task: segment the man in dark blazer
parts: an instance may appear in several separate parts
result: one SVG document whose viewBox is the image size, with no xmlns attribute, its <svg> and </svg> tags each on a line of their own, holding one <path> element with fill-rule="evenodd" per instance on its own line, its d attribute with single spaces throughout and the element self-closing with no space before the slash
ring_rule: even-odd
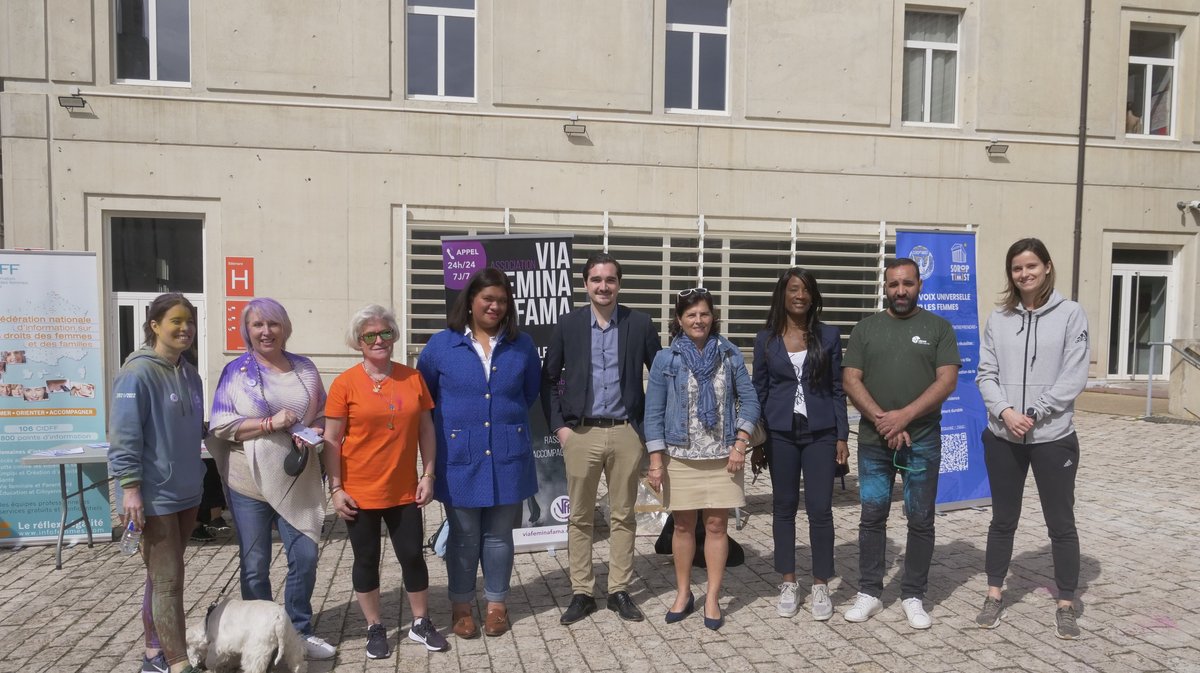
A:
<svg viewBox="0 0 1200 673">
<path fill-rule="evenodd" d="M 592 550 L 596 497 L 601 474 L 606 478 L 610 508 L 610 551 L 607 607 L 629 621 L 642 621 L 645 617 L 627 593 L 632 575 L 636 523 L 634 507 L 644 452 L 642 424 L 644 408 L 643 368 L 649 369 L 662 343 L 649 315 L 616 304 L 622 275 L 620 263 L 607 253 L 597 253 L 587 259 L 582 273 L 590 304 L 562 317 L 553 334 L 542 368 L 549 394 L 542 397 L 548 403 L 547 418 L 562 447 L 567 476 L 570 511 L 568 523 L 568 552 L 573 598 L 559 622 L 566 624 L 577 622 L 596 610 Z"/>
</svg>

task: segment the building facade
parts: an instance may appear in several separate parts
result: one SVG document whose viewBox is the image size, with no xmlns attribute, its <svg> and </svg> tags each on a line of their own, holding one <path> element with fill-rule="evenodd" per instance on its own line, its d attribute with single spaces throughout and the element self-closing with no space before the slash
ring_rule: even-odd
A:
<svg viewBox="0 0 1200 673">
<path fill-rule="evenodd" d="M 1079 256 L 1074 235 L 1084 34 L 1084 1 L 985 0 L 808 2 L 799 0 L 260 0 L 7 0 L 0 4 L 0 124 L 4 246 L 97 251 L 114 369 L 132 345 L 147 300 L 165 289 L 188 292 L 202 309 L 200 365 L 212 382 L 226 359 L 227 258 L 253 258 L 255 294 L 280 299 L 296 323 L 290 349 L 312 355 L 324 373 L 338 372 L 355 359 L 340 338 L 350 314 L 368 301 L 394 306 L 403 323 L 402 347 L 409 358 L 443 322 L 439 236 L 487 233 L 573 232 L 577 260 L 605 247 L 627 263 L 622 299 L 667 322 L 676 290 L 702 284 L 717 295 L 726 333 L 744 348 L 763 321 L 772 283 L 788 264 L 812 267 L 822 281 L 828 319 L 844 330 L 879 307 L 880 268 L 899 228 L 975 230 L 980 294 L 986 303 L 1004 287 L 1003 251 L 1016 238 L 1038 235 L 1054 253 L 1062 293 L 1071 295 L 1073 274 L 1091 325 L 1093 378 L 1144 378 L 1149 370 L 1149 342 L 1200 335 L 1200 210 L 1187 204 L 1200 199 L 1200 7 L 1198 0 L 1094 1 L 1091 18 L 1086 161 Z"/>
</svg>

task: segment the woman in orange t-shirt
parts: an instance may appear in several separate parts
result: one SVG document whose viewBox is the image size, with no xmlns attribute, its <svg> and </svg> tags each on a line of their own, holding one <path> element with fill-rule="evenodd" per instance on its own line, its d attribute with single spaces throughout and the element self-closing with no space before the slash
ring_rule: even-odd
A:
<svg viewBox="0 0 1200 673">
<path fill-rule="evenodd" d="M 378 659 L 390 656 L 386 630 L 381 621 L 379 568 L 381 553 L 380 523 L 384 523 L 403 572 L 403 581 L 414 617 L 409 637 L 432 651 L 445 651 L 450 647 L 428 617 L 428 572 L 422 549 L 423 523 L 420 509 L 432 499 L 436 443 L 432 414 L 433 401 L 418 371 L 390 360 L 399 330 L 393 312 L 373 304 L 357 311 L 347 332 L 347 344 L 363 353 L 363 361 L 340 374 L 330 386 L 326 407 L 325 449 L 323 459 L 335 512 L 346 522 L 354 557 L 351 581 L 368 626 L 367 658 Z M 418 447 L 424 472 L 419 478 L 416 470 Z"/>
</svg>

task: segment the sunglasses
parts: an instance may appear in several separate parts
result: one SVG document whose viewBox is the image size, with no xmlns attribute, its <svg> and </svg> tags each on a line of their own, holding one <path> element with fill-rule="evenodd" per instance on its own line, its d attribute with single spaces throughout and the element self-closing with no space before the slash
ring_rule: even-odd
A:
<svg viewBox="0 0 1200 673">
<path fill-rule="evenodd" d="M 900 455 L 904 449 L 899 449 L 893 452 L 893 467 L 897 469 L 912 473 L 918 473 L 926 471 L 924 467 L 916 468 L 909 467 L 907 464 L 901 464 L 898 461 Z M 909 454 L 911 457 L 911 448 Z M 908 459 L 904 461 L 907 463 Z"/>
<path fill-rule="evenodd" d="M 678 292 L 678 297 L 686 297 L 690 296 L 694 294 L 703 295 L 708 295 L 709 291 L 703 287 L 696 287 L 693 288 L 682 290 Z"/>
<path fill-rule="evenodd" d="M 374 345 L 378 339 L 389 342 L 393 340 L 395 335 L 393 331 L 389 329 L 376 332 L 371 332 L 363 333 L 359 339 L 368 345 Z"/>
</svg>

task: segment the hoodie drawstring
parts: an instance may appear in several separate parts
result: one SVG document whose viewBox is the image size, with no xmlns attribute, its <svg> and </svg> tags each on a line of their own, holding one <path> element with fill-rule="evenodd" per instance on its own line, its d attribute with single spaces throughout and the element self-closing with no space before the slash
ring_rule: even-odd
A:
<svg viewBox="0 0 1200 673">
<path fill-rule="evenodd" d="M 1038 327 L 1040 323 L 1040 314 L 1035 314 L 1032 316 L 1033 326 L 1033 333 L 1034 349 L 1032 357 L 1030 361 L 1030 369 L 1032 370 L 1037 357 L 1038 339 Z"/>
</svg>

